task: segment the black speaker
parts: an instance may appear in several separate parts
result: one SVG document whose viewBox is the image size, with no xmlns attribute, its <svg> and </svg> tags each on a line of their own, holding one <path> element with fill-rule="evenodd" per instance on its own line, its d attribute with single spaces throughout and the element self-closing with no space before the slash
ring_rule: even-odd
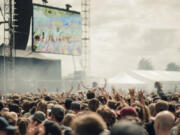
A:
<svg viewBox="0 0 180 135">
<path fill-rule="evenodd" d="M 26 48 L 29 36 L 30 28 L 30 24 L 33 12 L 33 7 L 32 0 L 15 0 L 15 9 L 14 13 L 15 13 L 14 17 L 15 21 L 14 23 L 15 25 L 15 49 L 18 49 L 25 50 Z"/>
</svg>

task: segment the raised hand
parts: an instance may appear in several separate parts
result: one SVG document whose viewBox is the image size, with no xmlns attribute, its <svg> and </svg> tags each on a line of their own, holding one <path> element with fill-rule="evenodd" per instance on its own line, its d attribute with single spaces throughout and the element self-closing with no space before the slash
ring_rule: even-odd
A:
<svg viewBox="0 0 180 135">
<path fill-rule="evenodd" d="M 82 87 L 86 89 L 91 89 L 89 88 L 86 86 L 85 86 L 83 81 L 80 82 L 80 83 Z"/>
<path fill-rule="evenodd" d="M 59 93 L 59 89 L 57 88 L 56 87 L 56 92 Z"/>
<path fill-rule="evenodd" d="M 105 84 L 104 82 L 104 87 L 103 88 L 105 89 L 107 85 L 107 79 L 105 78 L 104 80 Z"/>
<path fill-rule="evenodd" d="M 120 101 L 121 97 L 119 93 L 115 93 L 117 94 L 114 94 L 115 98 L 116 101 Z"/>
<path fill-rule="evenodd" d="M 113 85 L 112 88 L 111 87 L 113 95 L 117 94 L 116 93 L 116 91 Z"/>
<path fill-rule="evenodd" d="M 78 83 L 77 90 L 80 91 L 81 89 L 81 85 L 82 84 Z"/>
<path fill-rule="evenodd" d="M 44 88 L 44 92 L 47 92 L 47 90 L 48 89 Z"/>
<path fill-rule="evenodd" d="M 129 89 L 130 99 L 130 105 L 132 105 L 135 101 L 135 97 L 134 99 L 135 93 L 135 89 Z"/>
<path fill-rule="evenodd" d="M 131 97 L 134 97 L 135 95 L 135 89 L 131 88 L 133 89 L 129 89 L 129 93 Z"/>
<path fill-rule="evenodd" d="M 62 92 L 61 95 L 61 97 L 64 97 L 64 94 L 66 93 Z"/>
<path fill-rule="evenodd" d="M 72 85 L 69 91 L 69 94 L 72 92 L 74 87 L 73 84 Z"/>
<path fill-rule="evenodd" d="M 38 135 L 45 135 L 45 128 L 41 123 L 38 127 L 39 131 Z"/>
<path fill-rule="evenodd" d="M 139 98 L 143 98 L 144 91 L 143 90 L 139 90 L 141 91 L 138 91 L 138 94 Z"/>
<path fill-rule="evenodd" d="M 109 95 L 106 91 L 104 94 L 104 95 L 108 101 L 109 98 Z"/>
<path fill-rule="evenodd" d="M 145 91 L 142 90 L 138 91 L 138 95 L 143 106 L 144 104 L 145 106 L 145 102 L 143 96 L 144 92 Z"/>
<path fill-rule="evenodd" d="M 100 87 L 98 87 L 98 90 L 102 93 L 103 93 L 103 89 Z"/>
<path fill-rule="evenodd" d="M 41 89 L 39 88 L 36 90 L 40 93 L 41 93 Z"/>
</svg>

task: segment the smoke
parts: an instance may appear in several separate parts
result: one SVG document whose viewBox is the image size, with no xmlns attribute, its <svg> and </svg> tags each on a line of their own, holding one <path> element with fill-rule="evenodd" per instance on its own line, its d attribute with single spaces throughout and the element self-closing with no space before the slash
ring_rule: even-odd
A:
<svg viewBox="0 0 180 135">
<path fill-rule="evenodd" d="M 92 12 L 92 34 L 91 43 L 93 49 L 92 54 L 92 65 L 93 73 L 97 74 L 101 76 L 106 76 L 110 77 L 124 71 L 133 70 L 137 69 L 137 65 L 142 56 L 151 60 L 156 70 L 164 70 L 169 62 L 173 61 L 180 64 L 178 58 L 180 54 L 178 51 L 179 45 L 179 38 L 180 33 L 178 24 L 180 21 L 180 15 L 176 14 L 179 12 L 180 2 L 176 0 L 171 1 L 165 0 L 157 0 L 148 1 L 142 0 L 126 0 L 128 1 L 120 0 L 115 0 L 111 1 L 105 0 L 103 2 L 101 1 L 91 1 L 94 6 Z"/>
<path fill-rule="evenodd" d="M 91 0 L 91 64 L 92 74 L 96 76 L 110 77 L 124 71 L 133 70 L 137 69 L 138 62 L 143 57 L 151 60 L 153 65 L 156 70 L 164 70 L 169 62 L 174 62 L 180 65 L 179 56 L 180 58 L 180 52 L 178 51 L 179 45 L 179 39 L 180 33 L 179 29 L 180 19 L 180 0 L 149 0 L 151 1 L 143 0 L 111 0 L 113 1 L 105 0 Z M 62 60 L 62 70 L 63 76 L 67 76 L 69 74 L 74 72 L 74 67 L 72 57 L 68 56 L 61 56 L 44 54 L 43 56 L 46 57 L 57 58 Z M 59 2 L 58 0 L 49 0 L 48 5 L 55 6 L 62 8 L 68 3 L 72 4 L 73 8 L 71 9 L 81 11 L 81 0 L 71 0 L 63 1 Z M 35 3 L 41 3 L 41 0 L 36 0 Z M 3 40 L 3 35 L 0 35 L 0 40 Z M 1 28 L 1 34 L 2 34 L 2 25 Z M 74 62 L 80 62 L 78 60 Z"/>
<path fill-rule="evenodd" d="M 1 57 L 0 60 L 0 64 L 1 64 L 0 68 L 1 84 L 1 89 L 4 89 L 5 86 L 7 91 L 11 91 L 15 88 L 19 92 L 36 92 L 37 88 L 46 88 L 52 91 L 56 91 L 56 88 L 61 88 L 60 79 L 61 81 L 61 62 L 57 60 L 43 60 L 31 58 L 19 58 L 21 57 L 16 58 L 15 63 L 16 64 L 12 65 L 12 61 L 8 58 L 7 57 L 5 65 L 4 67 L 3 57 Z"/>
</svg>

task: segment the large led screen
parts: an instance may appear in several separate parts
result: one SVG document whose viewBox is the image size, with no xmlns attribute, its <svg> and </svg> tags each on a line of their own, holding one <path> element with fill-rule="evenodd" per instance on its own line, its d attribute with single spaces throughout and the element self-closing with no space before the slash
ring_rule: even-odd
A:
<svg viewBox="0 0 180 135">
<path fill-rule="evenodd" d="M 81 17 L 79 12 L 69 11 L 68 11 L 61 9 L 45 6 L 34 4 L 33 7 L 33 35 L 32 37 L 33 43 L 32 47 L 33 51 L 38 52 L 49 53 L 53 53 L 69 55 L 81 55 Z"/>
</svg>

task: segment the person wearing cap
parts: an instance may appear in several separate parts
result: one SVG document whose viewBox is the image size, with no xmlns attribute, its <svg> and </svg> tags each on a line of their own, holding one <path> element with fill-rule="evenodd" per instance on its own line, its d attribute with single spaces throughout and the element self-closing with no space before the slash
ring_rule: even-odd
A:
<svg viewBox="0 0 180 135">
<path fill-rule="evenodd" d="M 15 131 L 16 129 L 16 127 L 14 126 L 9 125 L 8 121 L 3 117 L 0 117 L 0 135 L 8 135 L 8 132 L 11 131 Z"/>
<path fill-rule="evenodd" d="M 69 98 L 68 97 L 65 101 L 65 108 L 68 110 L 72 109 L 71 108 L 71 104 L 73 101 L 73 99 Z"/>
<path fill-rule="evenodd" d="M 79 102 L 72 102 L 71 106 L 72 112 L 73 110 L 76 114 L 81 111 L 81 106 Z"/>
<path fill-rule="evenodd" d="M 135 108 L 131 107 L 125 107 L 120 110 L 116 111 L 116 113 L 118 116 L 119 117 L 121 118 L 119 119 L 123 119 L 127 116 L 132 116 L 136 117 L 137 116 L 137 112 Z"/>
</svg>

